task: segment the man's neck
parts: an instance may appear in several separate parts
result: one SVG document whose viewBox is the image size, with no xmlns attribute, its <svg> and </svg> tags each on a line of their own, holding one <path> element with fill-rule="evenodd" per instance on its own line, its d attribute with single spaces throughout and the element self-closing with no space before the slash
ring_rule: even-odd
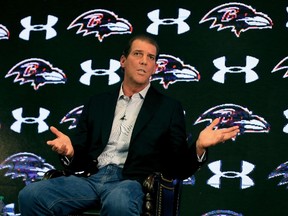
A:
<svg viewBox="0 0 288 216">
<path fill-rule="evenodd" d="M 148 84 L 144 85 L 136 85 L 138 86 L 134 85 L 135 86 L 128 85 L 124 83 L 123 82 L 122 89 L 125 96 L 131 97 L 134 95 L 132 94 L 138 93 L 144 89 Z"/>
</svg>

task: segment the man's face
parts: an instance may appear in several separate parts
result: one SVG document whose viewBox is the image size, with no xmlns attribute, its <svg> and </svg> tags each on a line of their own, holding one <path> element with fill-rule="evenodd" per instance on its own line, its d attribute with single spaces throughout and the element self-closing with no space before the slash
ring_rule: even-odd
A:
<svg viewBox="0 0 288 216">
<path fill-rule="evenodd" d="M 128 83 L 129 84 L 140 86 L 146 86 L 149 82 L 151 75 L 154 74 L 157 68 L 156 59 L 156 47 L 148 42 L 137 39 L 132 43 L 131 50 L 128 56 L 126 58 L 123 54 L 120 59 L 121 67 L 124 69 L 125 73 L 124 82 Z"/>
</svg>

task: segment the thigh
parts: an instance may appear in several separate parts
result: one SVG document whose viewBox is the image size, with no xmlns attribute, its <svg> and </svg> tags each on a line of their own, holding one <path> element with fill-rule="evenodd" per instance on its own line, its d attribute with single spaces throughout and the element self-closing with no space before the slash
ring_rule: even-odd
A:
<svg viewBox="0 0 288 216">
<path fill-rule="evenodd" d="M 105 184 L 105 189 L 101 195 L 102 203 L 101 215 L 118 216 L 132 216 L 140 215 L 142 212 L 143 201 L 144 195 L 141 184 L 137 181 L 133 180 L 122 180 L 122 181 L 111 183 Z"/>
<path fill-rule="evenodd" d="M 42 212 L 46 211 L 53 212 L 54 215 L 64 215 L 76 211 L 80 209 L 84 209 L 94 204 L 98 199 L 97 194 L 88 181 L 84 178 L 71 175 L 67 177 L 59 177 L 47 180 L 43 180 L 38 182 L 32 183 L 28 185 L 21 191 L 21 195 L 19 199 L 21 203 L 20 204 L 21 209 L 26 209 L 31 208 L 37 206 L 42 209 L 38 210 Z"/>
</svg>

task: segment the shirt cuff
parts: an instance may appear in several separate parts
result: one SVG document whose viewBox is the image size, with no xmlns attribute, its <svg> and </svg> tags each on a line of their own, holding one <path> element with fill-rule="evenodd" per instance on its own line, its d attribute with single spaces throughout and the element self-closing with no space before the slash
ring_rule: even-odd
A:
<svg viewBox="0 0 288 216">
<path fill-rule="evenodd" d="M 61 156 L 60 159 L 65 166 L 69 166 L 71 163 L 73 159 L 73 157 L 71 158 L 66 157 L 68 156 Z"/>
<path fill-rule="evenodd" d="M 206 160 L 206 151 L 204 151 L 204 152 L 200 157 L 197 153 L 197 156 L 198 162 L 202 162 Z"/>
</svg>

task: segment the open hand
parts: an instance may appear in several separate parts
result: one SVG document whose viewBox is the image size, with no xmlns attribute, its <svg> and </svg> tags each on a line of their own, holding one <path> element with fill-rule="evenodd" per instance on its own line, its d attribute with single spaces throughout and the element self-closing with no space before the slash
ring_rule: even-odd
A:
<svg viewBox="0 0 288 216">
<path fill-rule="evenodd" d="M 215 129 L 215 128 L 220 121 L 220 118 L 218 118 L 213 120 L 211 124 L 201 131 L 197 140 L 196 143 L 197 150 L 200 155 L 205 151 L 205 148 L 216 145 L 216 144 L 225 142 L 225 141 L 230 139 L 235 138 L 240 131 L 239 126 L 234 126 L 227 128 Z"/>
<path fill-rule="evenodd" d="M 52 126 L 51 125 L 50 130 L 51 132 L 56 135 L 56 139 L 47 141 L 47 144 L 53 148 L 51 149 L 59 154 L 72 158 L 74 154 L 74 151 L 70 138 L 66 135 L 60 131 L 56 128 Z"/>
</svg>

